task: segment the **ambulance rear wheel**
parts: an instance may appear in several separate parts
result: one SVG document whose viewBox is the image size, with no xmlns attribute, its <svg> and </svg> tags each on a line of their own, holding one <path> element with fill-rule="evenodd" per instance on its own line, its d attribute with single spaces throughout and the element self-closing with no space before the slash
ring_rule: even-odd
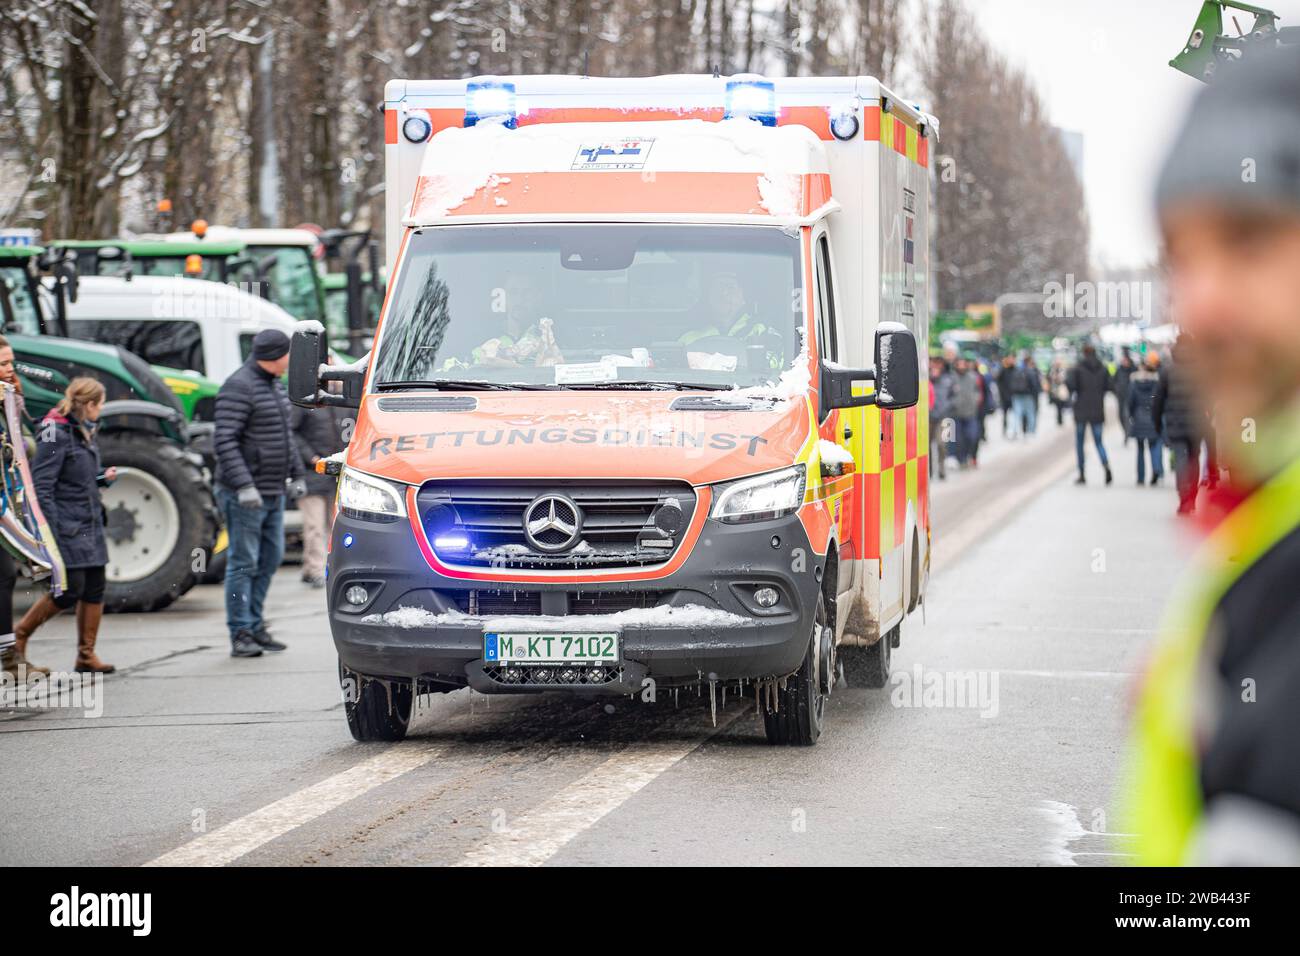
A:
<svg viewBox="0 0 1300 956">
<path fill-rule="evenodd" d="M 851 688 L 884 688 L 888 682 L 891 666 L 891 651 L 897 640 L 901 625 L 897 625 L 869 647 L 842 645 L 837 652 L 846 685 Z"/>
<path fill-rule="evenodd" d="M 393 742 L 400 741 L 406 736 L 413 704 L 414 682 L 409 679 L 381 679 L 361 675 L 339 662 L 339 676 L 348 727 L 355 740 L 365 742 L 380 741 Z"/>
<path fill-rule="evenodd" d="M 832 653 L 833 633 L 827 633 L 830 625 L 824 596 L 819 596 L 812 632 L 804 659 L 798 671 L 786 679 L 784 686 L 777 689 L 774 701 L 769 701 L 764 716 L 764 728 L 769 744 L 810 746 L 816 743 L 822 730 L 826 703 L 831 686 L 823 677 L 830 672 L 825 655 Z"/>
</svg>

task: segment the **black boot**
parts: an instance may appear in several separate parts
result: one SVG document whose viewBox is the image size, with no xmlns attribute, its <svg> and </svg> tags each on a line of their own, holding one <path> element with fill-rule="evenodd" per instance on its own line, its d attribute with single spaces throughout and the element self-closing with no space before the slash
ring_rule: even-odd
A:
<svg viewBox="0 0 1300 956">
<path fill-rule="evenodd" d="M 1113 476 L 1111 471 L 1108 465 L 1105 468 L 1105 484 L 1108 485 L 1112 484 Z"/>
<path fill-rule="evenodd" d="M 255 641 L 252 633 L 246 629 L 240 629 L 232 638 L 231 657 L 253 657 L 260 656 L 263 652 L 262 647 Z"/>
<path fill-rule="evenodd" d="M 252 633 L 253 640 L 265 651 L 277 652 L 287 649 L 287 645 L 274 639 L 265 624 L 260 624 Z"/>
<path fill-rule="evenodd" d="M 1076 485 L 1082 485 L 1086 484 L 1084 472 L 1081 468 L 1074 483 Z"/>
</svg>

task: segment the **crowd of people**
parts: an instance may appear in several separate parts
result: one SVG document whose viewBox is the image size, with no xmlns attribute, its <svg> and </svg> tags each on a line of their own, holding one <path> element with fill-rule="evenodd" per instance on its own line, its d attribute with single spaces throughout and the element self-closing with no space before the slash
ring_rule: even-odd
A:
<svg viewBox="0 0 1300 956">
<path fill-rule="evenodd" d="M 345 447 L 344 429 L 335 409 L 291 409 L 281 378 L 288 365 L 289 338 L 279 330 L 265 330 L 255 335 L 249 358 L 219 389 L 215 410 L 216 494 L 230 542 L 223 587 L 232 657 L 255 657 L 287 648 L 270 633 L 264 615 L 267 593 L 284 553 L 284 513 L 287 500 L 296 500 L 303 516 L 303 582 L 316 589 L 324 586 L 325 544 L 333 518 L 334 479 L 314 472 L 315 463 Z M 37 423 L 26 415 L 12 347 L 0 336 L 0 380 L 14 390 L 23 434 L 5 436 L 6 455 L 12 455 L 15 442 L 23 445 L 30 463 L 32 489 L 64 565 L 66 582 L 58 594 L 45 590 L 15 625 L 12 604 L 18 575 L 14 557 L 0 546 L 0 647 L 5 675 L 20 681 L 51 672 L 26 658 L 29 640 L 40 626 L 63 611 L 75 607 L 77 644 L 75 672 L 110 673 L 115 669 L 95 654 L 106 589 L 107 544 L 101 490 L 116 480 L 116 468 L 103 467 L 95 436 L 107 393 L 95 378 L 77 376 L 68 383 L 62 401 Z"/>
<path fill-rule="evenodd" d="M 980 447 L 988 440 L 988 421 L 1000 408 L 1002 436 L 1010 440 L 1032 437 L 1037 431 L 1038 416 L 1047 385 L 1032 356 L 1026 352 L 1018 361 L 1012 353 L 1005 356 L 994 372 L 977 359 L 948 348 L 943 356 L 933 356 L 930 361 L 930 390 L 929 404 L 931 455 L 931 474 L 946 480 L 948 458 L 955 458 L 960 469 L 978 468 Z"/>
<path fill-rule="evenodd" d="M 930 469 L 932 477 L 946 480 L 948 459 L 953 458 L 960 469 L 978 468 L 980 448 L 988 440 L 988 422 L 1000 409 L 1002 436 L 1009 440 L 1028 438 L 1037 433 L 1039 412 L 1045 401 L 1055 407 L 1057 426 L 1063 427 L 1067 408 L 1075 425 L 1077 471 L 1076 484 L 1087 484 L 1087 444 L 1090 437 L 1107 486 L 1114 480 L 1103 435 L 1107 393 L 1115 395 L 1126 446 L 1131 439 L 1136 447 L 1137 485 L 1148 485 L 1147 464 L 1149 459 L 1151 487 L 1162 483 L 1165 473 L 1164 452 L 1171 453 L 1179 498 L 1178 515 L 1193 514 L 1200 487 L 1216 488 L 1219 478 L 1213 423 L 1205 403 L 1193 394 L 1185 341 L 1179 340 L 1170 351 L 1170 361 L 1162 362 L 1159 352 L 1150 350 L 1139 360 L 1125 347 L 1113 371 L 1100 359 L 1093 344 L 1084 344 L 1074 365 L 1055 358 L 1044 377 L 1031 354 L 1005 354 L 994 371 L 974 357 L 952 351 L 930 358 Z"/>
</svg>

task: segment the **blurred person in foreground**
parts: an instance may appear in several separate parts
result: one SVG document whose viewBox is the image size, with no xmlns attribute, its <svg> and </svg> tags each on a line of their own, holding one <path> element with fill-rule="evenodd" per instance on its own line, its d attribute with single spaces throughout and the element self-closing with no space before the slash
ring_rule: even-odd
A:
<svg viewBox="0 0 1300 956">
<path fill-rule="evenodd" d="M 1164 166 L 1157 193 L 1174 315 L 1185 334 L 1183 359 L 1201 398 L 1214 401 L 1222 428 L 1219 452 L 1230 476 L 1208 500 L 1199 523 L 1207 531 L 1182 588 L 1172 603 L 1147 670 L 1136 711 L 1132 801 L 1137 861 L 1147 865 L 1300 865 L 1300 606 L 1300 393 L 1300 48 L 1292 48 L 1245 63 L 1200 93 Z"/>
</svg>

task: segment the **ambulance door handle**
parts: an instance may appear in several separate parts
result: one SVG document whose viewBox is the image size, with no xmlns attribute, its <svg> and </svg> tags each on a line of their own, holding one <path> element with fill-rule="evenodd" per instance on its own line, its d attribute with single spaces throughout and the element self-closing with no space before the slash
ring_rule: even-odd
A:
<svg viewBox="0 0 1300 956">
<path fill-rule="evenodd" d="M 849 440 L 853 437 L 853 432 L 851 426 L 846 426 L 844 430 L 844 437 L 846 441 Z"/>
</svg>

